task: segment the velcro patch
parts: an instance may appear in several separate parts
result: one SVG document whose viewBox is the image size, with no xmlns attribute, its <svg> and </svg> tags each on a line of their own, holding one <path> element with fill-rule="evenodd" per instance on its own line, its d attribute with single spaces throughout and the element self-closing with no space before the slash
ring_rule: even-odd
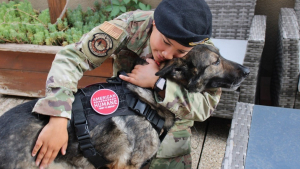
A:
<svg viewBox="0 0 300 169">
<path fill-rule="evenodd" d="M 99 29 L 103 31 L 112 37 L 117 40 L 121 35 L 123 32 L 124 31 L 120 28 L 106 21 L 101 25 L 100 25 Z"/>
<path fill-rule="evenodd" d="M 90 101 L 92 108 L 98 113 L 102 115 L 108 115 L 114 113 L 117 109 L 119 105 L 119 99 L 117 94 L 113 91 L 109 89 L 101 89 L 94 92 L 94 93 L 91 98 Z"/>
<path fill-rule="evenodd" d="M 88 42 L 88 47 L 91 53 L 96 56 L 98 57 L 102 57 L 107 56 L 108 51 L 113 48 L 113 42 L 109 36 L 107 34 L 103 33 L 98 33 L 93 35 L 93 39 Z"/>
</svg>

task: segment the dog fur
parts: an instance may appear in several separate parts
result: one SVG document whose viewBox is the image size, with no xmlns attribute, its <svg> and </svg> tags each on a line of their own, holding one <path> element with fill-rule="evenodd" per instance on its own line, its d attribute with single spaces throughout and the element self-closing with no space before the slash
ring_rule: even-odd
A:
<svg viewBox="0 0 300 169">
<path fill-rule="evenodd" d="M 105 121 L 94 128 L 90 133 L 91 139 L 95 149 L 112 163 L 105 167 L 118 169 L 129 168 L 140 168 L 145 161 L 152 158 L 156 153 L 160 145 L 159 137 L 156 131 L 152 127 L 150 123 L 141 116 L 124 116 L 114 117 Z M 158 76 L 165 77 L 177 82 L 191 92 L 200 92 L 208 88 L 217 87 L 236 89 L 247 75 L 249 74 L 249 70 L 243 66 L 225 59 L 220 55 L 218 49 L 212 46 L 206 45 L 198 45 L 184 57 L 174 59 L 163 64 L 161 69 L 157 74 Z M 49 116 L 36 114 L 31 112 L 37 100 L 35 100 L 20 105 L 10 110 L 0 117 L 0 169 L 38 168 L 35 165 L 35 158 L 31 156 L 31 152 L 38 136 L 43 127 L 48 123 Z M 94 168 L 85 157 L 84 158 L 79 149 L 77 139 L 75 135 L 74 128 L 68 126 L 69 139 L 67 152 L 64 156 L 59 153 L 56 159 L 48 168 L 86 168 L 84 169 Z M 164 130 L 168 130 L 174 123 L 174 115 L 163 107 L 156 103 L 151 90 L 141 88 L 131 84 L 127 84 L 128 88 L 139 96 L 141 100 L 149 104 L 158 111 L 159 115 L 165 118 Z"/>
</svg>

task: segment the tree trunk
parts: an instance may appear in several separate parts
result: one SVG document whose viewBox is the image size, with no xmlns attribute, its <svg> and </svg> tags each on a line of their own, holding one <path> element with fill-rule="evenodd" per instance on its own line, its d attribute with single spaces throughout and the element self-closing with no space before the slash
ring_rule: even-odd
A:
<svg viewBox="0 0 300 169">
<path fill-rule="evenodd" d="M 59 17 L 64 8 L 66 4 L 66 0 L 48 0 L 49 11 L 51 20 L 51 23 L 54 24 Z M 64 18 L 66 14 L 62 17 L 62 19 Z"/>
</svg>

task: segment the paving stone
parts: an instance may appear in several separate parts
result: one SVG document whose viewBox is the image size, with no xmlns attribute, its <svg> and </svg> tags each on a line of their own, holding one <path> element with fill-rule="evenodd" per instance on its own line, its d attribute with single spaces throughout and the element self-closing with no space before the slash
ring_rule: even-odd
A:
<svg viewBox="0 0 300 169">
<path fill-rule="evenodd" d="M 198 168 L 201 169 L 217 169 L 221 168 L 222 162 L 224 155 L 226 146 L 226 142 L 228 137 L 229 132 L 231 123 L 231 120 L 227 119 L 217 118 L 211 118 L 210 117 L 209 122 L 208 132 L 206 137 L 202 154 Z"/>
</svg>

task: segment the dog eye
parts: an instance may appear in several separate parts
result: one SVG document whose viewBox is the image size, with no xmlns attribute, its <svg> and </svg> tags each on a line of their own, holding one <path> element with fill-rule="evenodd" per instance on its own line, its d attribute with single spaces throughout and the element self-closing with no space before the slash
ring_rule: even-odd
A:
<svg viewBox="0 0 300 169">
<path fill-rule="evenodd" d="M 219 57 L 217 61 L 213 63 L 213 65 L 217 65 L 216 66 L 220 64 L 220 60 Z"/>
</svg>

